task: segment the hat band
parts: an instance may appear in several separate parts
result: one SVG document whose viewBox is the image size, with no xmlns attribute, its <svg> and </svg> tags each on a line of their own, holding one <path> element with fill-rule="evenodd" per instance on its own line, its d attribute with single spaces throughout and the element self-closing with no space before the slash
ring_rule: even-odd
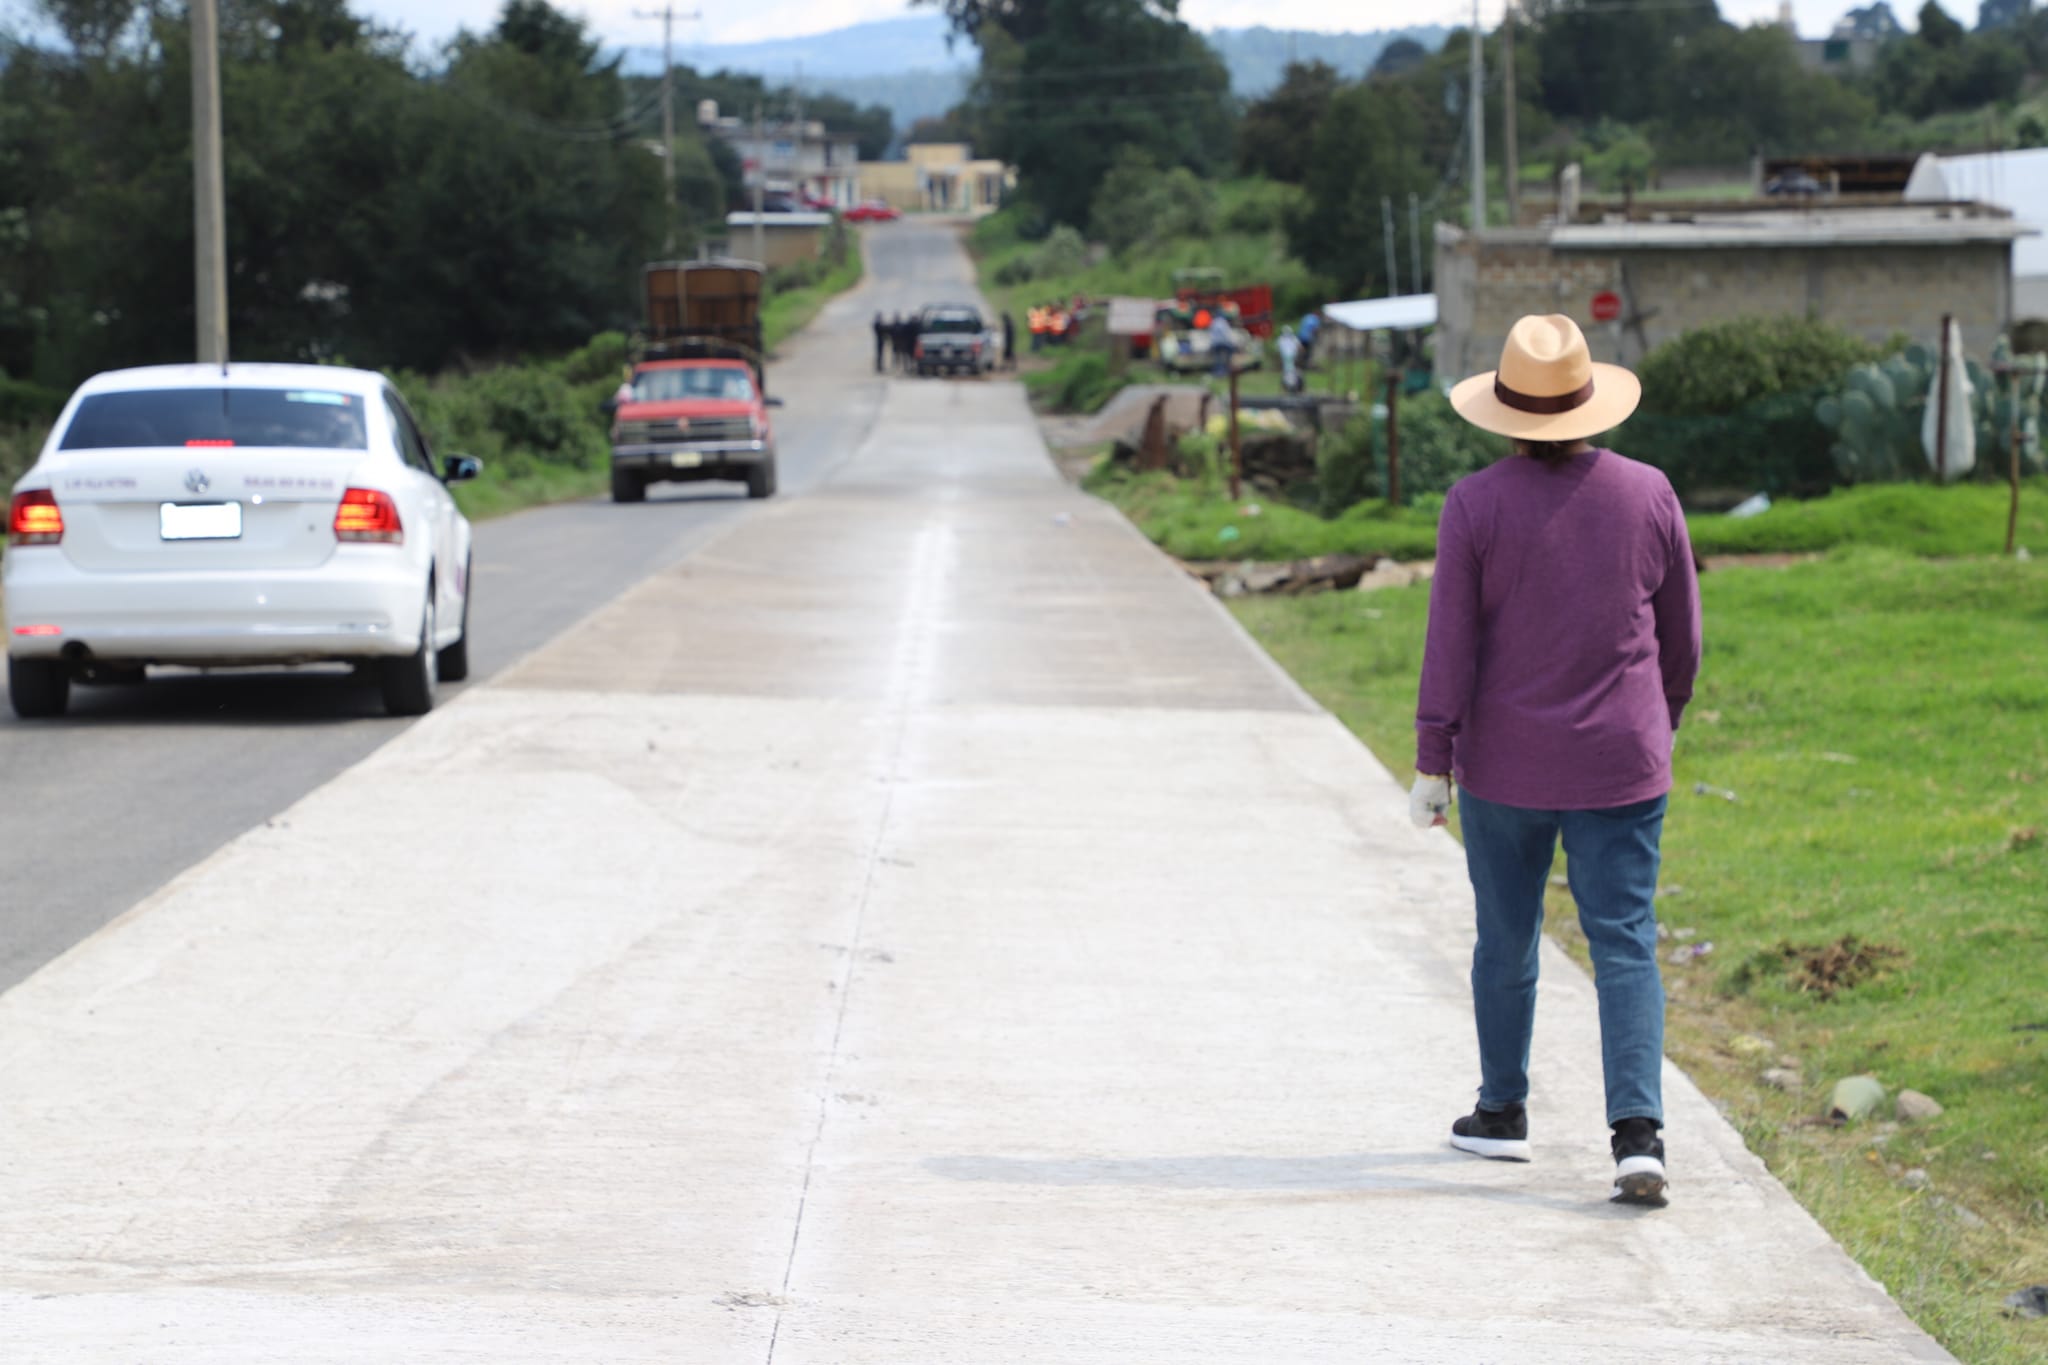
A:
<svg viewBox="0 0 2048 1365">
<path fill-rule="evenodd" d="M 1506 406 L 1521 412 L 1538 415 L 1557 415 L 1577 409 L 1591 400 L 1594 394 L 1594 382 L 1589 379 L 1585 385 L 1573 392 L 1552 396 L 1542 396 L 1525 394 L 1504 385 L 1496 374 L 1494 389 L 1495 397 Z"/>
</svg>

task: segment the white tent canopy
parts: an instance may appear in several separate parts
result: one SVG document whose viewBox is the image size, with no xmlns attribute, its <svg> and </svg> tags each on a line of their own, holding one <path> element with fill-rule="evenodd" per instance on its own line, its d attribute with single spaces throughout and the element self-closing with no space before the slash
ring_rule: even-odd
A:
<svg viewBox="0 0 2048 1365">
<path fill-rule="evenodd" d="M 1434 326 L 1438 319 L 1437 298 L 1433 293 L 1361 300 L 1328 304 L 1320 311 L 1328 321 L 1356 331 L 1390 330 L 1405 331 Z"/>
</svg>

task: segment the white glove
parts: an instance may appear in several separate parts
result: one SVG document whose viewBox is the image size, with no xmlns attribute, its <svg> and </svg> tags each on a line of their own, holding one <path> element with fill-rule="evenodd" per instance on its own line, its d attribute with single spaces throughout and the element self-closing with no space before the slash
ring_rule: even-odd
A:
<svg viewBox="0 0 2048 1365">
<path fill-rule="evenodd" d="M 1447 815 L 1454 799 L 1451 779 L 1446 775 L 1418 774 L 1411 789 L 1409 809 L 1412 822 L 1417 828 L 1424 829 L 1448 824 Z"/>
</svg>

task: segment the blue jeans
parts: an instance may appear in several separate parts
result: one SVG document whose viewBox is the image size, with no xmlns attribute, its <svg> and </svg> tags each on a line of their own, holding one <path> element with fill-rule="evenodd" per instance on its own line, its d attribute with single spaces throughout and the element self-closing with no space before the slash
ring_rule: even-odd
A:
<svg viewBox="0 0 2048 1365">
<path fill-rule="evenodd" d="M 1667 797 L 1605 810 L 1538 810 L 1493 803 L 1460 791 L 1468 871 L 1475 890 L 1477 933 L 1471 976 L 1482 1072 L 1479 1105 L 1492 1110 L 1525 1102 L 1546 886 L 1560 834 L 1567 854 L 1569 881 L 1595 968 L 1608 1122 L 1639 1116 L 1662 1121 L 1661 1088 L 1665 1004 L 1658 961 L 1654 898 L 1660 862 L 1659 844 Z"/>
</svg>

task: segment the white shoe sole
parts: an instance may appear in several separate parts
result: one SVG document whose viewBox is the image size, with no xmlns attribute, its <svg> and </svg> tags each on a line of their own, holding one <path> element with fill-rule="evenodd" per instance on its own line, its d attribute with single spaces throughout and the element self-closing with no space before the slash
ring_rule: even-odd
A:
<svg viewBox="0 0 2048 1365">
<path fill-rule="evenodd" d="M 1532 1152 L 1529 1142 L 1525 1139 L 1493 1139 L 1461 1135 L 1454 1132 L 1450 1138 L 1450 1143 L 1454 1148 L 1492 1160 L 1527 1162 L 1531 1160 Z"/>
<path fill-rule="evenodd" d="M 1653 1156 L 1631 1156 L 1618 1163 L 1614 1186 L 1610 1196 L 1610 1201 L 1661 1206 L 1666 1203 L 1667 1176 L 1663 1163 Z"/>
</svg>

